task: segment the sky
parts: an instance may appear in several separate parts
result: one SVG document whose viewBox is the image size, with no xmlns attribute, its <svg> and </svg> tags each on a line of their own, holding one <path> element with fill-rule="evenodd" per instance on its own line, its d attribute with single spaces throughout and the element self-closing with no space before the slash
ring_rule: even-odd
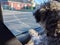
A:
<svg viewBox="0 0 60 45">
<path fill-rule="evenodd" d="M 35 0 L 36 3 L 39 4 L 46 2 L 48 2 L 48 0 Z"/>
</svg>

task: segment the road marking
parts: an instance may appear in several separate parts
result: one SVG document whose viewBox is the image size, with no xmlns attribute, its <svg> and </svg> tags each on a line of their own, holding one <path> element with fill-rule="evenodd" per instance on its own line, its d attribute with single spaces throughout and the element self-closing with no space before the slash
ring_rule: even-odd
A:
<svg viewBox="0 0 60 45">
<path fill-rule="evenodd" d="M 19 19 L 12 19 L 14 20 L 5 21 L 3 22 L 7 22 L 5 23 L 10 22 L 17 21 Z"/>
<path fill-rule="evenodd" d="M 19 19 L 18 18 L 18 17 L 14 15 L 14 17 L 18 19 L 19 23 L 23 23 L 22 24 L 27 26 L 28 27 L 32 27 L 30 26 L 27 24 L 26 24 Z"/>
</svg>

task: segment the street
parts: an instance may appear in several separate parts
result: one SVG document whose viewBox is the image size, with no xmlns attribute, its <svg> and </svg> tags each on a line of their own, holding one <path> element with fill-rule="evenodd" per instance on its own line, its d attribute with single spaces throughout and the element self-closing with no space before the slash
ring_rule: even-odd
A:
<svg viewBox="0 0 60 45">
<path fill-rule="evenodd" d="M 40 27 L 40 25 L 36 23 L 36 22 L 32 13 L 33 12 L 23 12 L 15 11 L 3 10 L 3 17 L 5 25 L 9 28 L 14 35 L 17 35 L 24 32 L 30 30 L 28 29 L 32 29 Z"/>
</svg>

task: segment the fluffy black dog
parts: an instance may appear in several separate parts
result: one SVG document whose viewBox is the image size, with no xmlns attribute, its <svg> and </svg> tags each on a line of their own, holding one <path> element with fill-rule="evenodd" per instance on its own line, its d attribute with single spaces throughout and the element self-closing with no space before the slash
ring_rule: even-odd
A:
<svg viewBox="0 0 60 45">
<path fill-rule="evenodd" d="M 41 8 L 36 11 L 35 12 L 34 14 L 33 12 L 34 18 L 35 16 L 36 22 L 40 23 L 39 22 L 43 23 L 44 21 L 45 25 L 45 28 L 47 32 L 47 36 L 55 37 L 55 35 L 54 35 L 56 32 L 57 36 L 56 37 L 59 37 L 56 31 L 58 26 L 57 27 L 58 23 L 57 23 L 59 20 L 58 11 L 57 10 L 53 10 L 49 9 L 41 10 Z M 60 35 L 60 34 L 59 33 L 59 35 Z"/>
</svg>

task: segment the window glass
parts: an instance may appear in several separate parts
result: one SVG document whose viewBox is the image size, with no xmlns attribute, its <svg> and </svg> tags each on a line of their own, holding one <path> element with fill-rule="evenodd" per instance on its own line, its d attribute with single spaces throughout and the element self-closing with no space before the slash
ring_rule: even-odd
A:
<svg viewBox="0 0 60 45">
<path fill-rule="evenodd" d="M 45 2 L 48 2 L 48 0 L 25 0 L 27 1 L 23 0 L 1 0 L 2 7 L 3 17 L 5 25 L 8 27 L 15 36 L 24 32 L 26 32 L 30 29 L 34 29 L 40 27 L 40 25 L 38 23 L 37 24 L 33 15 L 33 11 L 36 11 L 34 10 L 38 8 L 36 7 L 41 7 L 39 6 Z M 39 28 L 39 30 L 40 30 L 40 29 Z"/>
<path fill-rule="evenodd" d="M 22 0 L 3 0 L 5 1 L 1 1 L 2 7 L 3 17 L 5 25 L 8 27 L 15 36 L 24 32 L 26 32 L 30 29 L 34 29 L 40 27 L 40 25 L 38 23 L 37 24 L 33 15 L 33 11 L 36 9 L 36 5 L 37 5 L 35 0 L 26 0 L 28 1 Z M 39 3 L 38 5 L 40 5 Z"/>
</svg>

